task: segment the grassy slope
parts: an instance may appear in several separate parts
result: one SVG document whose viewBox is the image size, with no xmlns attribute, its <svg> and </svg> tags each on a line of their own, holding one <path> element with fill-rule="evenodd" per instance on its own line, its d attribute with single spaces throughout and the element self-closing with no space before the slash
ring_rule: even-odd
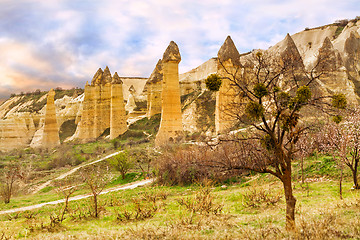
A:
<svg viewBox="0 0 360 240">
<path fill-rule="evenodd" d="M 350 191 L 352 184 L 348 176 L 344 184 L 344 200 L 340 200 L 338 194 L 338 183 L 335 177 L 337 170 L 333 162 L 329 161 L 328 157 L 315 157 L 306 161 L 310 183 L 303 185 L 295 181 L 295 195 L 298 199 L 297 208 L 298 233 L 284 233 L 284 224 L 285 204 L 282 194 L 282 188 L 280 182 L 268 175 L 259 175 L 247 177 L 248 182 L 232 185 L 225 189 L 218 186 L 212 188 L 213 203 L 224 205 L 222 214 L 218 215 L 211 214 L 192 214 L 179 204 L 177 200 L 183 198 L 193 198 L 199 190 L 199 186 L 171 187 L 154 186 L 147 188 L 142 187 L 101 196 L 100 199 L 103 210 L 99 219 L 95 219 L 89 216 L 90 199 L 70 203 L 71 212 L 63 223 L 53 227 L 49 227 L 50 215 L 56 213 L 61 206 L 49 206 L 33 211 L 35 218 L 27 212 L 17 215 L 17 219 L 9 220 L 8 216 L 0 216 L 0 229 L 8 236 L 19 238 L 25 237 L 39 239 L 47 238 L 56 239 L 86 238 L 93 239 L 125 238 L 134 239 L 144 239 L 148 238 L 169 239 L 179 238 L 192 239 L 224 239 L 228 238 L 249 239 L 259 239 L 306 238 L 306 234 L 312 239 L 360 238 L 359 212 L 360 200 L 359 191 Z M 121 213 L 126 209 L 131 212 L 135 207 L 132 199 L 137 199 L 144 206 L 150 202 L 146 196 L 163 196 L 165 192 L 169 196 L 165 199 L 160 199 L 156 202 L 158 209 L 153 217 L 143 220 L 137 220 L 121 221 L 117 219 L 117 213 Z M 272 197 L 281 196 L 280 201 L 273 205 L 260 202 L 256 207 L 246 207 L 246 195 L 256 192 L 264 192 Z M 42 198 L 53 196 L 55 193 L 51 192 L 43 193 Z M 296 176 L 300 175 L 298 167 L 295 163 Z M 330 175 L 322 175 L 325 167 Z M 40 196 L 36 196 L 30 201 L 35 201 Z"/>
</svg>

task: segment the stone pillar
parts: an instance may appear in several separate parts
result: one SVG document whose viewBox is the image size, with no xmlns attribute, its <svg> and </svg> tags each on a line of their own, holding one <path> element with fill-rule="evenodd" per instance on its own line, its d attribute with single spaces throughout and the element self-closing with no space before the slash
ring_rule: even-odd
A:
<svg viewBox="0 0 360 240">
<path fill-rule="evenodd" d="M 110 118 L 110 139 L 113 139 L 124 133 L 127 129 L 126 115 L 123 94 L 123 90 L 122 85 L 123 83 L 116 72 L 115 71 L 113 78 L 111 88 L 111 97 Z"/>
<path fill-rule="evenodd" d="M 182 125 L 182 115 L 181 110 L 180 91 L 179 80 L 178 65 L 181 60 L 181 58 L 178 47 L 175 42 L 171 41 L 163 56 L 162 65 L 163 74 L 162 91 L 162 113 L 159 131 L 156 137 L 155 142 L 157 146 L 163 145 L 167 143 L 176 141 L 177 137 L 182 135 L 183 128 Z"/>
<path fill-rule="evenodd" d="M 240 55 L 233 42 L 230 36 L 228 36 L 218 53 L 218 69 L 217 74 L 222 78 L 222 84 L 219 90 L 216 94 L 215 122 L 216 133 L 220 133 L 228 131 L 234 124 L 236 120 L 235 114 L 238 114 L 232 112 L 238 100 L 237 98 L 236 89 L 233 88 L 229 79 L 233 79 L 235 74 L 240 74 L 239 68 L 241 68 L 240 59 Z"/>
<path fill-rule="evenodd" d="M 163 77 L 161 64 L 162 64 L 161 60 L 159 60 L 154 70 L 150 76 L 148 81 L 149 85 L 148 92 L 147 91 L 148 97 L 147 110 L 147 114 L 148 118 L 150 118 L 154 115 L 160 113 L 161 113 L 161 108 L 162 110 L 161 104 L 162 80 Z"/>
<path fill-rule="evenodd" d="M 46 148 L 51 148 L 60 145 L 59 132 L 58 126 L 57 124 L 55 106 L 54 101 L 55 91 L 52 89 L 48 92 L 47 101 L 45 116 L 45 120 L 44 129 L 42 140 L 42 146 Z"/>
</svg>

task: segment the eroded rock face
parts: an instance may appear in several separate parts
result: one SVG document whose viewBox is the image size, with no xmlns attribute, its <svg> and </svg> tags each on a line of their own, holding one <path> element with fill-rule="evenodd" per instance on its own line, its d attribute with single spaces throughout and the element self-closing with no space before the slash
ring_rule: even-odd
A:
<svg viewBox="0 0 360 240">
<path fill-rule="evenodd" d="M 55 106 L 54 102 L 55 90 L 51 89 L 48 94 L 47 99 L 46 110 L 45 115 L 44 128 L 42 140 L 41 147 L 47 148 L 51 148 L 60 145 L 59 132 L 59 128 L 57 122 Z"/>
<path fill-rule="evenodd" d="M 10 116 L 6 119 L 0 120 L 0 151 L 7 151 L 13 149 L 27 147 L 30 142 L 35 132 L 35 128 L 32 116 L 28 113 L 17 113 L 19 114 L 14 114 Z"/>
<path fill-rule="evenodd" d="M 166 144 L 170 142 L 175 142 L 179 136 L 181 136 L 183 131 L 182 122 L 179 79 L 178 65 L 181 60 L 180 52 L 176 43 L 172 41 L 168 47 L 163 55 L 162 66 L 163 75 L 162 90 L 162 112 L 160 126 L 158 133 L 155 140 L 155 144 L 158 146 Z"/>
</svg>

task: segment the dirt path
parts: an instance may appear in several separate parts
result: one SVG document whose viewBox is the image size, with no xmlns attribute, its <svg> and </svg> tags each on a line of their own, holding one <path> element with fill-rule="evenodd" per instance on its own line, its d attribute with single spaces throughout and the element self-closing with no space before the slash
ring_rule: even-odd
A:
<svg viewBox="0 0 360 240">
<path fill-rule="evenodd" d="M 8 214 L 18 212 L 29 210 L 33 210 L 48 205 L 54 205 L 65 202 L 65 199 L 60 199 L 62 200 L 58 200 L 39 204 L 23 207 L 6 210 L 0 211 L 0 215 L 4 214 Z M 112 192 L 129 189 L 133 189 L 137 187 L 152 183 L 155 179 L 148 179 L 146 180 L 138 181 L 133 183 L 129 183 L 129 184 L 112 188 L 106 189 L 102 192 L 101 191 L 100 195 L 105 194 Z M 86 194 L 84 195 L 80 195 L 69 198 L 69 201 L 74 201 L 87 198 L 93 196 L 90 194 Z"/>
<path fill-rule="evenodd" d="M 64 178 L 74 173 L 78 170 L 83 167 L 97 163 L 105 160 L 116 155 L 123 151 L 119 151 L 106 156 L 102 158 L 86 164 L 79 166 L 76 167 L 67 172 L 64 173 L 57 177 L 57 178 L 49 180 L 46 182 L 37 187 L 32 193 L 33 194 L 37 193 L 38 192 L 42 189 L 48 186 L 54 180 L 59 180 Z"/>
</svg>

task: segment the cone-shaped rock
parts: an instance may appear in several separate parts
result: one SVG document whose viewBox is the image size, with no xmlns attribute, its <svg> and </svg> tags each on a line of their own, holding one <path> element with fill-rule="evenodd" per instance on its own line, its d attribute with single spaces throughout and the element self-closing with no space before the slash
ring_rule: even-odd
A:
<svg viewBox="0 0 360 240">
<path fill-rule="evenodd" d="M 317 64 L 317 70 L 320 71 L 334 71 L 338 68 L 337 65 L 337 55 L 329 38 L 327 37 L 326 37 L 321 48 L 319 50 Z"/>
<path fill-rule="evenodd" d="M 171 41 L 169 45 L 163 55 L 163 62 L 168 62 L 170 61 L 179 63 L 181 61 L 181 57 L 178 46 L 177 45 L 174 41 Z"/>
<path fill-rule="evenodd" d="M 180 91 L 179 80 L 178 65 L 181 59 L 180 53 L 178 47 L 175 42 L 172 41 L 166 50 L 163 56 L 162 67 L 163 76 L 161 97 L 162 99 L 162 112 L 160 126 L 158 133 L 156 137 L 155 142 L 157 146 L 167 144 L 167 143 L 176 141 L 178 137 L 182 135 L 183 128 L 182 127 L 182 116 L 181 112 Z"/>
<path fill-rule="evenodd" d="M 106 66 L 105 70 L 104 68 L 102 83 L 103 84 L 111 83 L 112 82 L 112 78 L 111 73 L 108 66 Z"/>
<path fill-rule="evenodd" d="M 48 92 L 47 101 L 45 116 L 44 133 L 43 131 L 42 146 L 45 148 L 51 148 L 56 146 L 60 144 L 59 133 L 57 122 L 55 107 L 54 101 L 55 91 L 52 89 Z"/>
<path fill-rule="evenodd" d="M 240 62 L 240 55 L 233 41 L 230 36 L 228 36 L 218 52 L 218 58 L 220 62 L 224 62 L 230 59 L 231 59 L 232 64 L 239 66 L 241 65 Z"/>
<path fill-rule="evenodd" d="M 115 72 L 112 79 L 112 84 L 123 84 L 123 82 L 119 76 L 118 76 L 117 72 Z"/>
<path fill-rule="evenodd" d="M 91 82 L 91 84 L 93 87 L 96 83 L 97 85 L 101 83 L 102 75 L 103 75 L 103 71 L 100 67 L 95 74 Z"/>
<path fill-rule="evenodd" d="M 303 60 L 302 59 L 297 47 L 295 43 L 289 34 L 287 34 L 283 42 L 283 49 L 281 53 L 280 52 L 282 60 L 287 64 L 291 64 L 292 65 L 296 68 L 300 69 L 304 68 Z"/>
</svg>

